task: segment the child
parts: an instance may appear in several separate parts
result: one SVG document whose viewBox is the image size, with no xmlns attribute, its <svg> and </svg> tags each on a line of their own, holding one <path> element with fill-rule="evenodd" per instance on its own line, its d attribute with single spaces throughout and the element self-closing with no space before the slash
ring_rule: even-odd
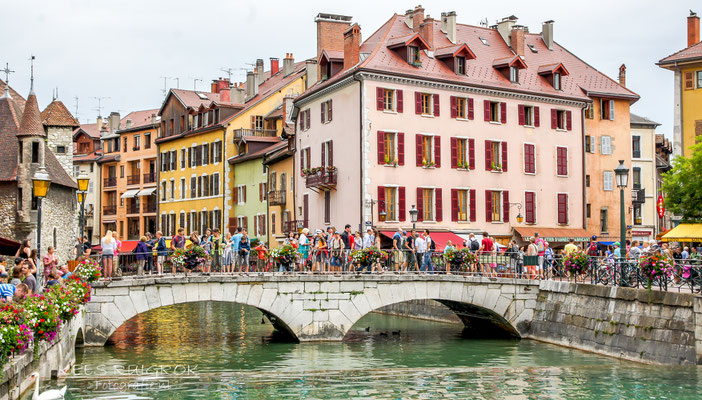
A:
<svg viewBox="0 0 702 400">
<path fill-rule="evenodd" d="M 266 263 L 266 257 L 267 249 L 265 243 L 261 242 L 254 248 L 257 252 L 257 268 L 259 272 L 263 272 L 265 271 Z"/>
</svg>

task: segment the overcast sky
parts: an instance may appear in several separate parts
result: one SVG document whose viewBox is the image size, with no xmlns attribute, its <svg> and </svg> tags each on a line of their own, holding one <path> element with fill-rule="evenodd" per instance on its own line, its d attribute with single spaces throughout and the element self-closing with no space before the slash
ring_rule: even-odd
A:
<svg viewBox="0 0 702 400">
<path fill-rule="evenodd" d="M 226 75 L 221 68 L 233 68 L 233 80 L 244 81 L 246 68 L 258 58 L 265 59 L 268 70 L 268 57 L 282 58 L 290 51 L 297 60 L 316 56 L 315 14 L 322 12 L 349 15 L 362 27 L 363 38 L 367 37 L 392 15 L 414 7 L 418 2 L 359 0 L 348 2 L 308 0 L 303 1 L 123 0 L 119 1 L 73 0 L 0 0 L 3 18 L 0 23 L 0 66 L 8 63 L 15 73 L 10 76 L 11 85 L 26 97 L 29 87 L 29 56 L 35 54 L 36 91 L 42 108 L 51 101 L 53 87 L 58 87 L 59 97 L 75 114 L 77 96 L 79 122 L 94 121 L 98 113 L 96 97 L 109 97 L 102 100 L 102 116 L 117 110 L 123 115 L 133 110 L 159 108 L 163 99 L 164 77 L 180 78 L 166 80 L 166 86 L 192 89 L 196 77 L 198 90 L 208 90 L 211 79 Z M 487 18 L 491 25 L 499 18 L 514 14 L 533 32 L 540 32 L 542 21 L 555 19 L 554 37 L 557 42 L 602 72 L 615 79 L 621 63 L 627 64 L 627 86 L 641 96 L 631 111 L 662 123 L 657 132 L 670 135 L 672 131 L 673 73 L 656 67 L 656 61 L 686 46 L 686 19 L 690 8 L 701 5 L 698 1 L 667 0 L 662 7 L 660 0 L 592 0 L 580 3 L 546 0 L 514 1 L 425 1 L 421 2 L 427 13 L 437 19 L 443 11 L 456 11 L 458 22 L 475 25 Z"/>
</svg>

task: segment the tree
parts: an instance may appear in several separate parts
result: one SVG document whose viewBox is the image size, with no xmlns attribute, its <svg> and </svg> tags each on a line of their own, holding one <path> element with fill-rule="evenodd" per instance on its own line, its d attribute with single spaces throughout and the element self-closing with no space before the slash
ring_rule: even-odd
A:
<svg viewBox="0 0 702 400">
<path fill-rule="evenodd" d="M 663 175 L 663 184 L 662 189 L 665 194 L 665 203 L 666 209 L 677 215 L 681 215 L 684 221 L 702 221 L 702 143 L 692 146 L 693 153 L 690 158 L 682 157 L 677 157 L 673 162 L 673 168 Z"/>
</svg>

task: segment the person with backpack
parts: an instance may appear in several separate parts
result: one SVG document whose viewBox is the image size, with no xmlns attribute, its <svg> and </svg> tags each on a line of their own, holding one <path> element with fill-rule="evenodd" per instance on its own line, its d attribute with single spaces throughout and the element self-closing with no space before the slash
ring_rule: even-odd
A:
<svg viewBox="0 0 702 400">
<path fill-rule="evenodd" d="M 477 272 L 484 274 L 489 274 L 489 267 L 495 263 L 491 260 L 492 256 L 492 251 L 494 246 L 494 242 L 489 236 L 487 232 L 484 232 L 482 241 L 478 251 L 480 261 L 479 266 L 480 271 Z"/>
<path fill-rule="evenodd" d="M 517 244 L 516 240 L 512 239 L 509 246 L 505 253 L 505 254 L 509 256 L 511 270 L 514 271 L 516 277 L 521 277 L 522 271 L 518 263 L 519 257 L 519 248 Z"/>
<path fill-rule="evenodd" d="M 546 245 L 544 240 L 539 237 L 539 233 L 535 231 L 534 235 L 535 243 L 537 249 L 537 253 L 538 259 L 536 269 L 537 274 L 541 276 L 544 272 L 544 266 Z"/>
<path fill-rule="evenodd" d="M 163 267 L 165 262 L 168 251 L 165 240 L 161 231 L 156 231 L 156 247 L 157 257 L 156 266 L 158 275 L 162 275 L 163 271 Z M 175 265 L 173 268 L 173 273 L 175 276 Z"/>
</svg>

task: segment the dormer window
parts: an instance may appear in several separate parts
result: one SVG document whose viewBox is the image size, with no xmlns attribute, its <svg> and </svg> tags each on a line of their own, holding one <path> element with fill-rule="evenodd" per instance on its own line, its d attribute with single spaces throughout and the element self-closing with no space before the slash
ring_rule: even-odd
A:
<svg viewBox="0 0 702 400">
<path fill-rule="evenodd" d="M 411 65 L 415 65 L 421 64 L 421 61 L 419 52 L 419 48 L 415 46 L 408 46 L 408 58 L 407 62 Z"/>
<path fill-rule="evenodd" d="M 561 79 L 560 73 L 554 73 L 553 76 L 553 86 L 555 90 L 561 90 L 561 84 L 560 77 Z"/>
<path fill-rule="evenodd" d="M 509 68 L 510 74 L 510 82 L 514 83 L 518 83 L 519 81 L 518 67 L 512 66 Z"/>
<path fill-rule="evenodd" d="M 413 33 L 406 35 L 392 38 L 388 41 L 387 48 L 395 51 L 396 54 L 406 60 L 407 63 L 416 67 L 420 67 L 421 65 L 420 51 L 430 48 L 429 46 L 419 33 Z"/>
<path fill-rule="evenodd" d="M 523 59 L 520 56 L 517 55 L 509 57 L 493 60 L 493 67 L 502 73 L 510 82 L 515 83 L 519 83 L 519 69 L 523 69 L 527 68 L 527 66 Z"/>
<path fill-rule="evenodd" d="M 460 56 L 455 58 L 455 65 L 456 69 L 455 70 L 456 74 L 463 75 L 465 75 L 465 61 L 466 63 L 465 57 Z"/>
<path fill-rule="evenodd" d="M 435 58 L 444 62 L 446 66 L 453 70 L 454 73 L 458 75 L 466 75 L 467 67 L 467 60 L 476 59 L 475 55 L 465 43 L 435 49 L 434 54 Z"/>
<path fill-rule="evenodd" d="M 562 90 L 562 77 L 569 74 L 565 67 L 560 63 L 555 63 L 553 64 L 543 65 L 538 68 L 538 74 L 545 78 L 551 85 L 554 89 L 559 91 Z"/>
<path fill-rule="evenodd" d="M 318 62 L 319 67 L 322 73 L 321 74 L 322 80 L 326 80 L 329 79 L 342 70 L 343 70 L 343 51 L 333 51 L 324 49 L 320 55 Z"/>
</svg>

